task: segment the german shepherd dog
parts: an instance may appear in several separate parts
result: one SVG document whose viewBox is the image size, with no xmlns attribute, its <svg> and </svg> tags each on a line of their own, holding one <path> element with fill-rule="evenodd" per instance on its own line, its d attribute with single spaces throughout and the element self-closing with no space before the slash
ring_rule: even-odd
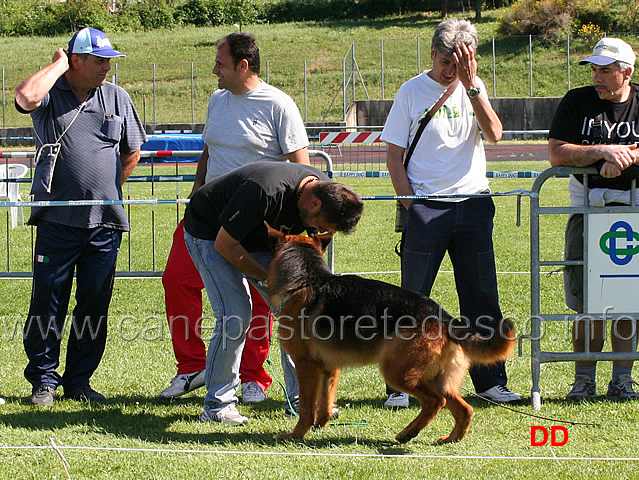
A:
<svg viewBox="0 0 639 480">
<path fill-rule="evenodd" d="M 299 386 L 299 421 L 291 433 L 282 433 L 278 438 L 303 438 L 311 427 L 327 427 L 335 404 L 338 379 L 342 368 L 378 363 L 386 383 L 393 388 L 416 397 L 422 408 L 417 417 L 395 437 L 402 444 L 415 437 L 443 407 L 449 408 L 456 423 L 450 434 L 439 439 L 440 443 L 460 441 L 468 431 L 474 409 L 459 395 L 459 387 L 471 362 L 475 364 L 489 364 L 504 360 L 512 354 L 515 340 L 512 321 L 502 318 L 491 336 L 481 336 L 467 324 L 455 319 L 433 300 L 421 294 L 386 283 L 351 275 L 333 275 L 323 258 L 323 253 L 333 234 L 308 237 L 284 234 L 267 226 L 273 253 L 267 276 L 270 301 L 279 319 L 279 334 L 281 346 L 294 359 Z"/>
</svg>

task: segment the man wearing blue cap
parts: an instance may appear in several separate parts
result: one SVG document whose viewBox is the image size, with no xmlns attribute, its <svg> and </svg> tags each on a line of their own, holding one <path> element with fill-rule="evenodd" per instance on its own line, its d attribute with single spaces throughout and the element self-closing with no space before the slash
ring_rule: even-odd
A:
<svg viewBox="0 0 639 480">
<path fill-rule="evenodd" d="M 107 316 L 112 290 L 117 255 L 123 231 L 129 231 L 128 221 L 122 205 L 105 205 L 95 201 L 122 200 L 121 186 L 139 161 L 141 145 L 147 140 L 144 129 L 130 98 L 124 89 L 106 81 L 111 58 L 125 56 L 113 48 L 105 33 L 92 28 L 85 28 L 75 33 L 66 50 L 59 48 L 55 53 L 51 64 L 32 75 L 15 89 L 15 105 L 20 112 L 31 115 L 39 148 L 31 191 L 36 200 L 56 201 L 85 200 L 89 204 L 81 206 L 36 207 L 32 209 L 29 224 L 37 226 L 31 304 L 24 330 L 24 346 L 29 361 L 24 375 L 32 385 L 31 404 L 43 406 L 52 405 L 57 386 L 64 386 L 65 398 L 81 401 L 104 401 L 105 397 L 91 388 L 89 382 L 103 355 L 107 333 Z M 75 271 L 76 277 L 76 305 L 73 312 L 64 375 L 58 374 L 60 344 Z"/>
<path fill-rule="evenodd" d="M 584 195 L 588 195 L 590 205 L 629 205 L 630 198 L 631 178 L 639 176 L 636 164 L 639 159 L 639 133 L 636 127 L 639 122 L 639 85 L 631 82 L 636 57 L 631 46 L 619 38 L 604 38 L 597 43 L 591 56 L 581 61 L 581 65 L 589 64 L 594 78 L 592 85 L 571 90 L 563 98 L 554 116 L 549 133 L 549 160 L 552 166 L 596 167 L 600 173 L 588 177 L 589 192 L 585 192 L 582 175 L 574 175 L 570 177 L 569 189 L 572 206 L 584 206 Z M 639 400 L 639 395 L 632 387 L 637 384 L 631 377 L 633 363 L 630 359 L 613 361 L 612 378 L 608 385 L 607 398 L 622 400 Z M 576 362 L 574 383 L 566 399 L 576 401 L 586 400 L 596 396 L 596 362 Z M 583 265 L 565 266 L 564 278 L 566 305 L 576 312 L 584 313 Z M 583 260 L 583 214 L 573 214 L 568 219 L 565 236 L 565 260 Z M 613 352 L 628 352 L 633 350 L 633 338 L 637 335 L 632 320 L 611 321 L 611 343 Z M 590 352 L 601 352 L 605 341 L 605 321 L 595 321 L 590 324 Z M 575 352 L 585 352 L 585 319 L 573 323 L 573 348 Z"/>
</svg>

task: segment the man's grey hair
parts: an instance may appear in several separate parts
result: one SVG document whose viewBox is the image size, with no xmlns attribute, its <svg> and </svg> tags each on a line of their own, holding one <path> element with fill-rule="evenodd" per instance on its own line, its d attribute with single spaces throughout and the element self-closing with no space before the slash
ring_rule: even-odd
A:
<svg viewBox="0 0 639 480">
<path fill-rule="evenodd" d="M 469 21 L 452 18 L 442 22 L 437 27 L 432 39 L 431 45 L 437 54 L 442 54 L 446 56 L 450 56 L 455 52 L 456 46 L 463 43 L 471 47 L 476 50 L 478 39 L 478 34 L 476 29 Z"/>
<path fill-rule="evenodd" d="M 631 68 L 631 72 L 630 75 L 631 77 L 634 72 L 634 65 L 632 65 L 628 63 L 620 61 L 617 61 L 615 62 L 621 71 L 624 72 L 629 68 Z"/>
</svg>

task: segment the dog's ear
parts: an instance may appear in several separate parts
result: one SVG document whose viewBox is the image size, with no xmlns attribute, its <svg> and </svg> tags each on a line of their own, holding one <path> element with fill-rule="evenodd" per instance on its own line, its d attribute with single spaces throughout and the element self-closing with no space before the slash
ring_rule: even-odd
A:
<svg viewBox="0 0 639 480">
<path fill-rule="evenodd" d="M 333 233 L 326 233 L 328 234 L 319 235 L 315 235 L 313 238 L 319 247 L 320 245 L 321 247 L 321 251 L 324 252 L 325 251 L 332 240 L 333 236 Z"/>
<path fill-rule="evenodd" d="M 273 228 L 265 221 L 264 223 L 266 227 L 268 235 L 269 247 L 274 251 L 278 245 L 285 240 L 285 234 Z"/>
</svg>

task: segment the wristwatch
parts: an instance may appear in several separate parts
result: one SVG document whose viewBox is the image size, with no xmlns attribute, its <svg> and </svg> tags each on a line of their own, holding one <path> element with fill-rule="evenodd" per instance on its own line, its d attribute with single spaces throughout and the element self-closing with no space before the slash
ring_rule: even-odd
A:
<svg viewBox="0 0 639 480">
<path fill-rule="evenodd" d="M 481 91 L 480 85 L 475 87 L 472 87 L 468 89 L 466 93 L 470 99 L 474 99 L 478 97 Z"/>
</svg>

